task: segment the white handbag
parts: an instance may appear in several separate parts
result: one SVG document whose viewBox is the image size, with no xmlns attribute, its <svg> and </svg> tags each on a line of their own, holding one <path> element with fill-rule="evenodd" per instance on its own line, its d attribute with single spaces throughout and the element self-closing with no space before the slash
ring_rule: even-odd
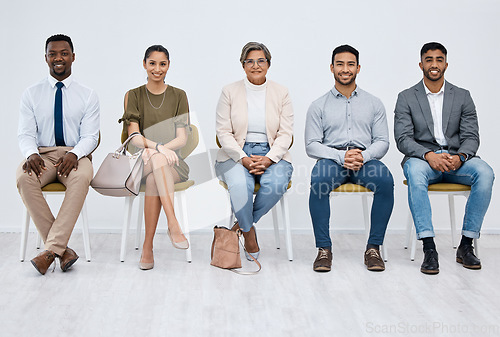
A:
<svg viewBox="0 0 500 337">
<path fill-rule="evenodd" d="M 137 132 L 131 134 L 119 148 L 114 152 L 107 155 L 96 174 L 91 182 L 91 186 L 99 193 L 108 196 L 122 197 L 139 194 L 144 164 L 141 156 L 143 149 L 131 155 L 127 153 L 126 149 L 127 145 L 132 138 L 141 134 Z"/>
</svg>

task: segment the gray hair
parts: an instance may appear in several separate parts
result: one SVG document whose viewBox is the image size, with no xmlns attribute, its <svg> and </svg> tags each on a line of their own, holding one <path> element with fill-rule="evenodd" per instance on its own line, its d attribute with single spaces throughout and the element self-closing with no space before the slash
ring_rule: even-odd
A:
<svg viewBox="0 0 500 337">
<path fill-rule="evenodd" d="M 271 64 L 271 54 L 267 47 L 263 44 L 258 42 L 249 42 L 243 47 L 240 58 L 240 62 L 244 65 L 244 62 L 247 58 L 249 53 L 252 51 L 256 50 L 260 50 L 264 52 L 265 57 L 267 60 L 269 67 Z"/>
</svg>

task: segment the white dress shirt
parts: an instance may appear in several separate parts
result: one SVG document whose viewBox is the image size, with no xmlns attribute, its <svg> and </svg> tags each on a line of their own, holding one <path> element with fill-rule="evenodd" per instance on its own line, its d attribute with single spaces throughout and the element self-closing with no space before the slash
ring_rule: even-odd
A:
<svg viewBox="0 0 500 337">
<path fill-rule="evenodd" d="M 442 121 L 442 113 L 444 97 L 444 92 L 445 82 L 438 93 L 433 93 L 427 88 L 424 81 L 424 87 L 430 107 L 432 114 L 434 126 L 434 136 L 437 142 L 442 146 L 446 146 L 448 145 L 444 135 Z"/>
<path fill-rule="evenodd" d="M 264 143 L 268 142 L 266 131 L 266 95 L 267 81 L 260 85 L 252 84 L 246 77 L 244 80 L 246 90 L 248 109 L 248 127 L 246 139 L 246 142 Z"/>
<path fill-rule="evenodd" d="M 98 98 L 93 90 L 79 83 L 70 76 L 63 81 L 62 93 L 63 115 L 63 129 L 65 145 L 74 148 L 70 151 L 79 159 L 91 153 L 96 147 L 98 143 L 100 120 L 100 111 Z M 20 113 L 18 131 L 18 139 L 21 152 L 27 159 L 31 154 L 38 153 L 38 147 L 56 147 L 54 131 L 54 106 L 57 80 L 50 75 L 38 83 L 26 89 L 22 96 L 20 107 Z"/>
</svg>

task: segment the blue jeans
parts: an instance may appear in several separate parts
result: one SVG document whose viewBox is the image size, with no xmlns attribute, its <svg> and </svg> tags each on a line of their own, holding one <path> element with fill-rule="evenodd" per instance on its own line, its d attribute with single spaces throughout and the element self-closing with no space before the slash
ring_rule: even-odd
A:
<svg viewBox="0 0 500 337">
<path fill-rule="evenodd" d="M 266 214 L 281 198 L 286 191 L 292 174 L 293 169 L 292 164 L 282 159 L 277 163 L 273 164 L 261 175 L 253 175 L 241 164 L 230 159 L 223 162 L 216 162 L 215 168 L 218 178 L 227 184 L 232 208 L 240 227 L 244 232 L 248 232 L 254 224 L 258 222 L 262 216 Z M 270 149 L 268 143 L 245 143 L 243 150 L 248 156 L 253 155 L 264 155 L 268 153 Z M 260 184 L 260 188 L 253 201 L 253 194 L 256 182 Z"/>
<path fill-rule="evenodd" d="M 374 192 L 374 198 L 371 210 L 371 226 L 368 244 L 380 245 L 383 244 L 386 228 L 392 212 L 394 201 L 394 183 L 392 175 L 387 167 L 381 162 L 377 160 L 372 160 L 365 163 L 359 171 L 353 171 L 345 168 L 334 161 L 329 159 L 319 159 L 313 169 L 311 176 L 311 188 L 309 202 L 309 208 L 314 230 L 316 243 L 316 247 L 331 247 L 332 244 L 329 233 L 330 208 L 329 197 L 330 193 L 336 188 L 345 183 L 349 182 L 361 185 L 369 189 Z"/>
<path fill-rule="evenodd" d="M 485 162 L 479 158 L 475 157 L 464 163 L 458 170 L 446 172 L 442 172 L 432 169 L 425 160 L 417 158 L 409 158 L 402 167 L 408 184 L 408 200 L 413 219 L 416 229 L 418 239 L 435 236 L 432 223 L 432 215 L 430 202 L 428 194 L 428 185 L 441 182 L 462 184 L 471 186 L 471 191 L 466 204 L 465 213 L 462 230 L 462 235 L 471 238 L 479 238 L 481 226 L 486 212 L 490 203 L 494 178 L 494 174 L 492 168 Z"/>
</svg>

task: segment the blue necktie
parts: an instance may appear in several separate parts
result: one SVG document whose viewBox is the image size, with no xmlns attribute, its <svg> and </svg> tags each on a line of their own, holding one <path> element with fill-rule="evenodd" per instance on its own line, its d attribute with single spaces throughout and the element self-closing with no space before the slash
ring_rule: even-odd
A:
<svg viewBox="0 0 500 337">
<path fill-rule="evenodd" d="M 63 131 L 62 100 L 62 87 L 65 85 L 61 82 L 56 82 L 57 90 L 55 95 L 54 118 L 54 127 L 56 146 L 65 146 Z"/>
</svg>

